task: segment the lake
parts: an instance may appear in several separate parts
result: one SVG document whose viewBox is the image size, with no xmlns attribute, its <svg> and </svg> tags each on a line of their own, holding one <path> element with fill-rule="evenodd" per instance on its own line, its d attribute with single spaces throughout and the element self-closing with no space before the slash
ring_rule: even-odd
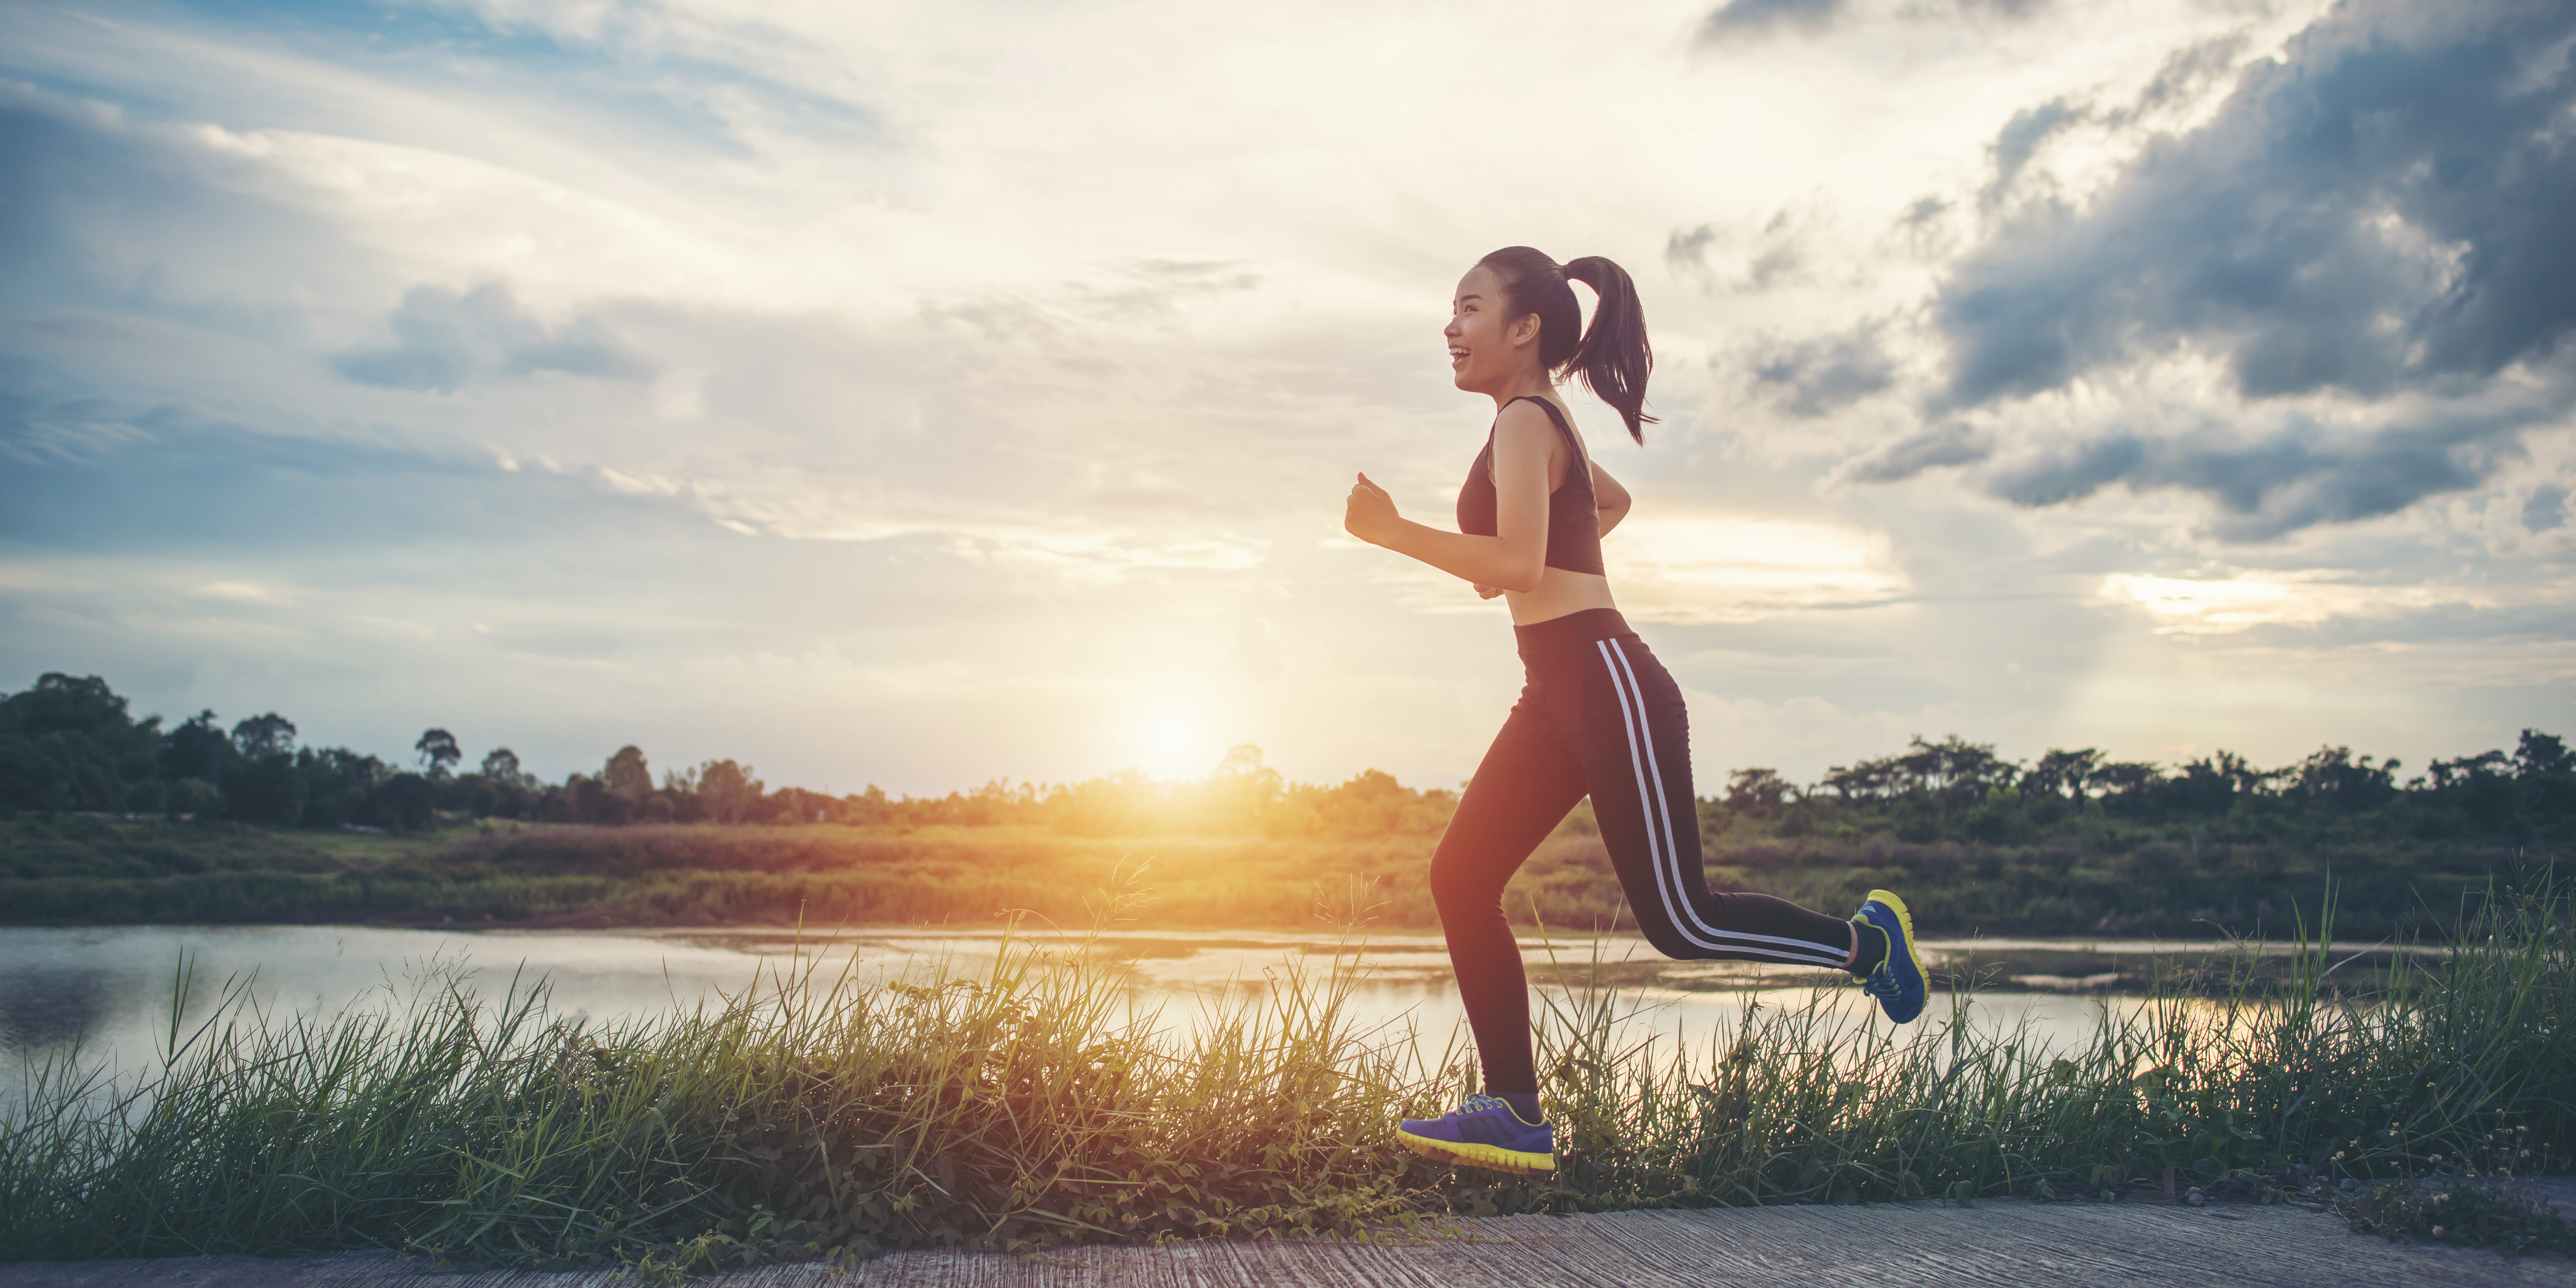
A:
<svg viewBox="0 0 2576 1288">
<path fill-rule="evenodd" d="M 72 1051 L 130 1070 L 150 1062 L 169 1028 L 174 976 L 184 953 L 197 970 L 191 1020 L 202 1018 L 229 978 L 249 981 L 249 997 L 272 1020 L 380 1005 L 435 968 L 461 970 L 486 997 L 544 980 L 557 1013 L 603 1022 L 662 1014 L 749 988 L 801 958 L 831 974 L 847 968 L 870 980 L 937 968 L 971 972 L 993 960 L 1000 932 L 875 927 L 797 936 L 775 928 L 603 931 L 473 931 L 335 926 L 141 927 L 0 928 L 0 1055 L 16 1068 Z M 1671 1035 L 1699 1050 L 1750 1005 L 1801 1006 L 1812 1000 L 1883 1025 L 1864 995 L 1805 970 L 1755 964 L 1666 962 L 1634 935 L 1545 943 L 1523 941 L 1533 985 L 1543 991 L 1592 978 L 1620 987 L 1635 1004 L 1625 1024 L 1636 1036 Z M 2118 990 L 2152 959 L 2204 955 L 2230 945 L 2160 941 L 1926 941 L 1937 970 L 1971 975 L 1996 987 L 1979 991 L 1972 1014 L 1980 1026 L 2025 1026 L 2052 1045 L 2078 1042 L 2094 1032 L 2106 1010 L 2133 1011 L 2143 1001 Z M 1231 989 L 1264 988 L 1270 974 L 1293 962 L 1320 972 L 1345 945 L 1337 937 L 1287 933 L 1134 931 L 1101 935 L 1095 950 L 1122 962 L 1136 1007 L 1157 1008 L 1168 1031 L 1185 1034 L 1204 1001 Z M 1464 1024 L 1442 942 L 1436 935 L 1372 935 L 1354 1000 L 1358 1019 L 1444 1042 Z"/>
</svg>

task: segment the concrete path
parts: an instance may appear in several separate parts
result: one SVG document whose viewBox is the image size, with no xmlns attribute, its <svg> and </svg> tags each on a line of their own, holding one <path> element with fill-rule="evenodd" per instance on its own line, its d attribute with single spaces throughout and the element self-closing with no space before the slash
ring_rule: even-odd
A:
<svg viewBox="0 0 2576 1288">
<path fill-rule="evenodd" d="M 1293 1288 L 1327 1285 L 1445 1288 L 1454 1285 L 1582 1285 L 1603 1288 L 1715 1288 L 1732 1285 L 1819 1285 L 1831 1288 L 1976 1285 L 2216 1288 L 2222 1285 L 2442 1288 L 2451 1285 L 2576 1285 L 2576 1262 L 2554 1257 L 2509 1259 L 2484 1251 L 2395 1244 L 2351 1233 L 2334 1217 L 2294 1207 L 2043 1204 L 2006 1200 L 1963 1209 L 1932 1204 L 1643 1212 L 1460 1221 L 1458 1237 L 1428 1237 L 1392 1244 L 1202 1242 L 1154 1248 L 1085 1248 L 1034 1258 L 943 1250 L 892 1254 L 838 1280 L 815 1266 L 727 1272 L 706 1288 Z M 418 1274 L 387 1253 L 352 1253 L 284 1260 L 237 1257 L 0 1266 L 0 1288 L 610 1288 L 615 1272 Z"/>
</svg>

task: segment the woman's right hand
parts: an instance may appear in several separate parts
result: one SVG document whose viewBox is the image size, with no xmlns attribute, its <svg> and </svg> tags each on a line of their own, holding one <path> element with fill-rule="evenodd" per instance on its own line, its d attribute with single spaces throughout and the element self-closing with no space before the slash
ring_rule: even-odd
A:
<svg viewBox="0 0 2576 1288">
<path fill-rule="evenodd" d="M 1500 588 L 1479 583 L 1474 585 L 1474 589 L 1481 599 L 1489 600 L 1504 593 Z"/>
<path fill-rule="evenodd" d="M 1389 494 L 1361 472 L 1346 500 L 1345 530 L 1351 535 L 1372 544 L 1384 544 L 1383 538 L 1399 521 L 1400 516 Z"/>
</svg>

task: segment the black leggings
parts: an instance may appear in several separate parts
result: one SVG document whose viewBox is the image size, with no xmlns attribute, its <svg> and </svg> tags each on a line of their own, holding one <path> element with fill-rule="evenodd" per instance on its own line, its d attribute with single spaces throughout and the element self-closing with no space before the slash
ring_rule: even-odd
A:
<svg viewBox="0 0 2576 1288">
<path fill-rule="evenodd" d="M 1509 878 L 1576 803 L 1588 794 L 1629 907 L 1650 944 L 1669 958 L 1749 960 L 1841 969 L 1850 956 L 1851 924 L 1766 895 L 1707 890 L 1689 759 L 1686 712 L 1679 688 L 1615 610 L 1595 608 L 1515 630 L 1527 677 L 1523 691 L 1464 793 L 1432 860 L 1430 877 L 1463 1002 L 1476 1039 L 1488 1092 L 1536 1092 L 1527 987 L 1517 942 L 1502 912 L 1501 897 Z"/>
</svg>

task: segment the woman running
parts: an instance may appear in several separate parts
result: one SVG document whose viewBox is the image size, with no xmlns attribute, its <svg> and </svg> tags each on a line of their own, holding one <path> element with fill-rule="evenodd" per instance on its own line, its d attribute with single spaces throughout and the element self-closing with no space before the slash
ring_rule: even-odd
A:
<svg viewBox="0 0 2576 1288">
<path fill-rule="evenodd" d="M 1434 855 L 1429 877 L 1481 1063 L 1486 1090 L 1440 1118 L 1403 1121 L 1398 1140 L 1417 1153 L 1448 1162 L 1515 1172 L 1554 1170 L 1552 1132 L 1540 1113 L 1525 971 L 1500 901 L 1508 879 L 1575 804 L 1588 794 L 1627 902 L 1648 942 L 1669 958 L 1776 962 L 1848 970 L 1898 1024 L 1914 1020 L 1925 1006 L 1926 982 L 1904 902 L 1875 890 L 1853 918 L 1839 920 L 1764 894 L 1711 892 L 1705 884 L 1681 690 L 1617 612 L 1604 570 L 1600 541 L 1629 511 L 1630 495 L 1589 457 L 1555 386 L 1570 372 L 1619 413 L 1640 445 L 1651 354 L 1632 280 L 1610 260 L 1589 256 L 1561 266 L 1534 248 L 1510 247 L 1488 255 L 1460 280 L 1446 332 L 1456 387 L 1493 398 L 1498 416 L 1456 500 L 1457 533 L 1402 519 L 1388 494 L 1362 474 L 1347 498 L 1346 529 L 1355 537 L 1417 559 L 1507 600 L 1526 677 L 1524 689 L 1467 787 Z M 1571 280 L 1588 284 L 1599 298 L 1590 331 L 1583 331 Z"/>
</svg>

